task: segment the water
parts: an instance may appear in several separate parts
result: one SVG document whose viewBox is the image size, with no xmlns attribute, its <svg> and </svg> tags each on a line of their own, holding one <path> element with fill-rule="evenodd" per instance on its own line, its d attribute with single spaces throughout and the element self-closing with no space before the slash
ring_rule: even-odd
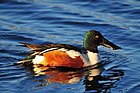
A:
<svg viewBox="0 0 140 93">
<path fill-rule="evenodd" d="M 140 66 L 139 60 L 140 50 L 139 48 L 140 44 L 140 31 L 139 33 L 140 25 L 140 0 L 59 0 L 55 1 L 51 0 L 0 0 L 0 64 L 0 92 L 3 93 L 52 93 L 89 93 L 93 92 L 118 93 L 139 93 L 140 85 L 140 74 L 139 70 Z M 28 49 L 20 46 L 19 42 L 36 43 L 52 42 L 55 43 L 63 43 L 81 46 L 82 44 L 83 37 L 86 31 L 90 30 L 92 29 L 97 30 L 101 32 L 104 36 L 113 42 L 122 47 L 122 50 L 115 51 L 101 47 L 99 49 L 100 54 L 102 58 L 101 61 L 103 62 L 105 69 L 101 75 L 90 77 L 87 71 L 65 71 L 55 70 L 49 71 L 44 74 L 40 75 L 33 73 L 32 68 L 17 66 L 12 65 L 18 61 L 25 57 L 28 52 Z M 70 85 L 70 78 L 72 83 Z"/>
</svg>

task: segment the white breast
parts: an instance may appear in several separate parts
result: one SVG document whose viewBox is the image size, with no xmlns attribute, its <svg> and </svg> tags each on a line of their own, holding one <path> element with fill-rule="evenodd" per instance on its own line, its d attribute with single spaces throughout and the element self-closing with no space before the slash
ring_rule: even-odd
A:
<svg viewBox="0 0 140 93">
<path fill-rule="evenodd" d="M 94 53 L 89 51 L 87 51 L 87 55 L 89 60 L 89 64 L 87 65 L 94 65 L 98 63 L 99 61 L 99 57 L 98 53 Z"/>
</svg>

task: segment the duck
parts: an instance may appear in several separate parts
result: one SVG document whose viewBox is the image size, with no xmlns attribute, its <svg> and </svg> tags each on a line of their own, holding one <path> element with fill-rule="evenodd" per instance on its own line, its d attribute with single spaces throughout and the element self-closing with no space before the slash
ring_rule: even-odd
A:
<svg viewBox="0 0 140 93">
<path fill-rule="evenodd" d="M 30 62 L 31 63 L 34 65 L 40 65 L 46 67 L 64 67 L 77 68 L 81 68 L 87 66 L 94 65 L 99 63 L 99 55 L 98 46 L 100 46 L 101 45 L 114 50 L 121 49 L 119 46 L 106 39 L 99 31 L 94 30 L 90 30 L 85 33 L 85 34 L 83 42 L 83 48 L 68 44 L 33 44 L 23 43 L 21 44 L 31 49 L 32 53 L 30 54 L 21 61 L 17 62 L 17 64 L 22 64 Z"/>
</svg>

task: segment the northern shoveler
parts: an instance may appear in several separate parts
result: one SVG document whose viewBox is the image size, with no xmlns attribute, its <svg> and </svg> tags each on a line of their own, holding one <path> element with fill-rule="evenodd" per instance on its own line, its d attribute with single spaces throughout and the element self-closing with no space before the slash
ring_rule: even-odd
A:
<svg viewBox="0 0 140 93">
<path fill-rule="evenodd" d="M 87 31 L 84 37 L 83 46 L 85 48 L 80 48 L 78 47 L 66 44 L 49 44 L 43 45 L 33 44 L 21 43 L 23 44 L 32 50 L 33 52 L 32 54 L 28 56 L 22 61 L 21 61 L 17 63 L 31 62 L 35 65 L 41 65 L 51 67 L 55 67 L 59 66 L 63 67 L 80 68 L 85 66 L 97 64 L 99 60 L 98 57 L 98 46 L 101 45 L 105 46 L 109 48 L 116 49 L 121 49 L 120 47 L 112 43 L 103 37 L 101 33 L 97 31 L 93 30 Z"/>
</svg>

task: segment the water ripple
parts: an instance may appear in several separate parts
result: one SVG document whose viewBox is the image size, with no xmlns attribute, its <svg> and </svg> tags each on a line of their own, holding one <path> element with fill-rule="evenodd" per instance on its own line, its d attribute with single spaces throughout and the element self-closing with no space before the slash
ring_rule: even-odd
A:
<svg viewBox="0 0 140 93">
<path fill-rule="evenodd" d="M 0 92 L 12 93 L 39 92 L 39 93 L 46 92 L 59 92 L 63 93 L 70 92 L 80 93 L 87 92 L 99 92 L 103 93 L 126 92 L 139 92 L 139 86 L 140 84 L 136 81 L 139 81 L 139 52 L 140 54 L 139 45 L 140 47 L 139 40 L 140 42 L 139 35 L 140 37 L 139 28 L 140 19 L 139 12 L 139 7 L 140 3 L 139 0 L 118 0 L 114 1 L 98 0 L 59 0 L 55 1 L 49 0 L 0 0 L 0 33 L 1 31 L 0 43 Z M 54 70 L 46 72 L 47 76 L 43 74 L 39 75 L 34 72 L 32 67 L 28 67 L 14 66 L 13 64 L 18 61 L 25 57 L 28 53 L 28 49 L 20 46 L 19 42 L 38 43 L 50 42 L 63 43 L 81 46 L 83 42 L 83 38 L 86 31 L 92 29 L 99 30 L 106 37 L 123 48 L 122 51 L 113 51 L 100 47 L 100 53 L 102 58 L 102 62 L 105 68 L 101 75 L 95 76 L 89 76 L 90 70 L 84 72 L 66 71 Z M 74 83 L 72 84 L 65 84 L 69 81 Z"/>
</svg>

